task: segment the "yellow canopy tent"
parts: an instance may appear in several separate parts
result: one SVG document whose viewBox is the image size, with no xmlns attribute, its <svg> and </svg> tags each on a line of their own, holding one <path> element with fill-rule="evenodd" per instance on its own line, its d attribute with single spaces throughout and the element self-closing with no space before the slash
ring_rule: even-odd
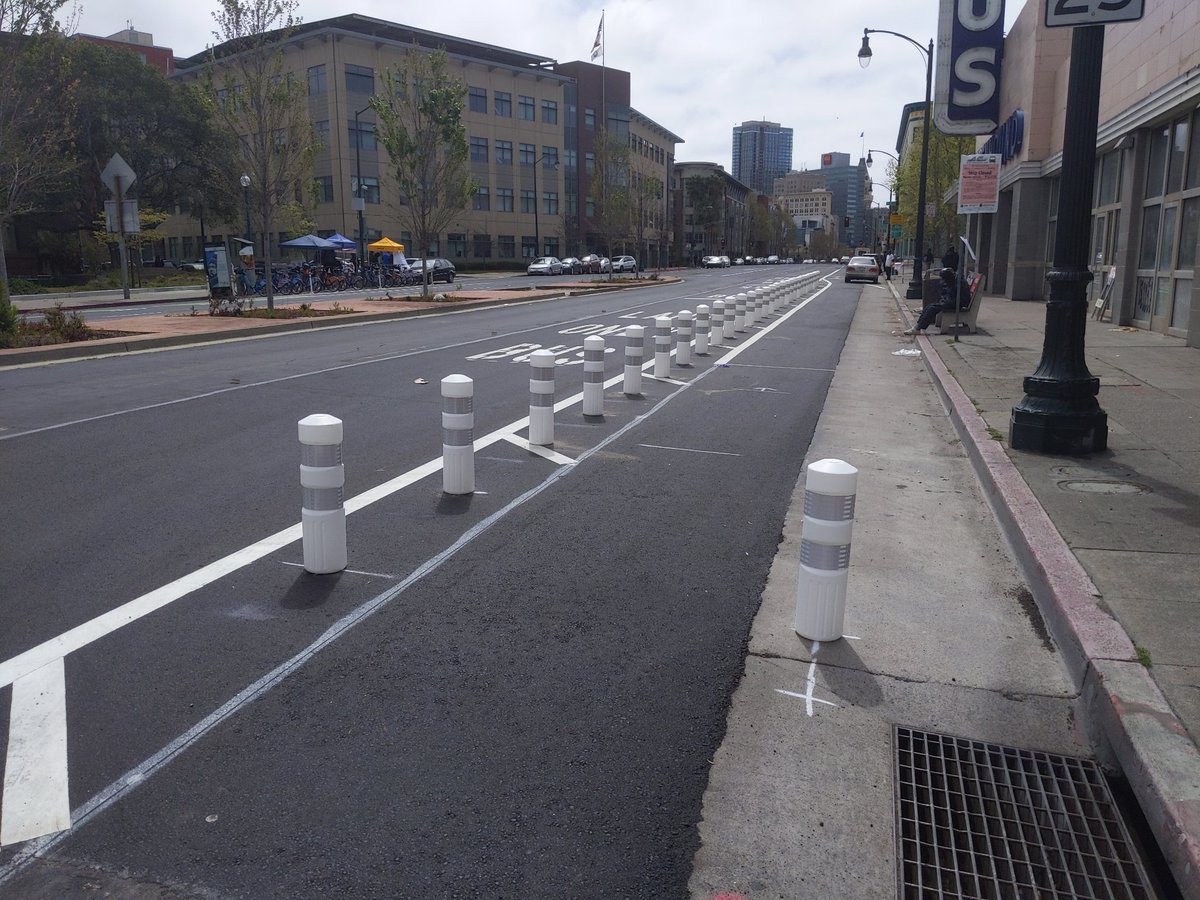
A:
<svg viewBox="0 0 1200 900">
<path fill-rule="evenodd" d="M 397 253 L 403 253 L 405 249 L 404 245 L 393 241 L 390 238 L 384 237 L 379 240 L 372 243 L 367 246 L 368 250 L 374 252 Z"/>
</svg>

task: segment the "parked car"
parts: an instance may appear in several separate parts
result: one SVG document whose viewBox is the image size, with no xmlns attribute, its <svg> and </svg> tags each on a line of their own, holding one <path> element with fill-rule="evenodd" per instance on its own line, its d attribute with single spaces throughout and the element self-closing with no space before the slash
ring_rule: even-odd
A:
<svg viewBox="0 0 1200 900">
<path fill-rule="evenodd" d="M 599 264 L 599 273 L 610 273 L 613 271 L 612 267 L 612 263 L 610 259 L 606 257 L 600 257 Z"/>
<path fill-rule="evenodd" d="M 531 276 L 536 275 L 561 275 L 563 270 L 561 261 L 555 257 L 541 257 L 534 260 L 527 268 L 527 274 Z"/>
<path fill-rule="evenodd" d="M 875 259 L 869 256 L 856 256 L 851 258 L 846 266 L 844 280 L 847 284 L 853 281 L 866 280 L 878 284 L 879 280 L 880 269 Z"/>
<path fill-rule="evenodd" d="M 613 258 L 611 264 L 613 272 L 635 272 L 638 268 L 636 259 L 628 255 L 623 255 Z"/>
<path fill-rule="evenodd" d="M 702 262 L 702 267 L 707 268 L 717 268 L 724 267 L 720 256 L 704 256 Z"/>
<path fill-rule="evenodd" d="M 564 274 L 580 274 L 583 270 L 581 260 L 575 257 L 567 257 L 561 259 L 562 270 Z"/>
<path fill-rule="evenodd" d="M 455 267 L 448 259 L 440 258 L 431 258 L 429 259 L 408 259 L 410 266 L 419 274 L 424 272 L 426 281 L 431 283 L 441 281 L 452 284 L 456 275 Z"/>
<path fill-rule="evenodd" d="M 723 255 L 719 257 L 721 261 L 723 267 L 729 267 L 731 264 L 731 259 L 727 256 Z"/>
<path fill-rule="evenodd" d="M 179 264 L 179 268 L 184 271 L 205 272 L 206 270 L 205 262 L 202 260 L 196 260 L 198 261 L 184 262 Z"/>
<path fill-rule="evenodd" d="M 743 257 L 738 257 L 733 259 L 732 264 L 735 265 L 744 265 Z"/>
<path fill-rule="evenodd" d="M 767 264 L 779 264 L 780 260 L 779 256 L 775 255 L 771 255 L 767 257 Z"/>
<path fill-rule="evenodd" d="M 589 274 L 599 274 L 601 270 L 600 265 L 601 257 L 596 254 L 587 254 L 580 258 L 581 266 L 581 272 Z"/>
</svg>

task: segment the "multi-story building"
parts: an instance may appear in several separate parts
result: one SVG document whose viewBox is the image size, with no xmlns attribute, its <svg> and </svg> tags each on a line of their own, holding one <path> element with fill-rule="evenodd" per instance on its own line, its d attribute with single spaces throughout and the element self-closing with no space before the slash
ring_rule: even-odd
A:
<svg viewBox="0 0 1200 900">
<path fill-rule="evenodd" d="M 774 180 L 785 175 L 792 169 L 793 130 L 775 122 L 761 121 L 747 121 L 733 128 L 732 149 L 732 172 L 735 179 L 760 194 L 773 195 Z"/>
<path fill-rule="evenodd" d="M 673 230 L 680 240 L 671 261 L 684 264 L 698 265 L 704 255 L 721 255 L 740 256 L 748 252 L 749 228 L 748 203 L 752 202 L 752 190 L 727 173 L 721 165 L 709 162 L 677 162 L 674 167 L 673 190 L 676 196 Z M 703 180 L 717 189 L 698 191 L 689 190 L 688 181 L 693 178 Z"/>
<path fill-rule="evenodd" d="M 824 177 L 827 189 L 832 196 L 832 214 L 841 226 L 839 236 L 843 243 L 852 248 L 861 243 L 870 236 L 871 183 L 865 159 L 861 157 L 856 164 L 851 164 L 849 154 L 832 152 L 822 154 L 820 173 Z"/>
<path fill-rule="evenodd" d="M 1092 292 L 1107 289 L 1113 322 L 1184 337 L 1188 346 L 1200 346 L 1200 279 L 1196 260 L 1200 254 L 1200 78 L 1200 29 L 1179 25 L 1197 20 L 1194 0 L 1165 0 L 1147 5 L 1142 19 L 1105 26 L 1103 65 L 1100 88 L 1090 257 L 1096 277 Z M 1026 4 L 1005 39 L 1001 88 L 1001 127 L 991 139 L 978 139 L 985 152 L 999 152 L 1002 159 L 998 213 L 971 217 L 970 232 L 991 292 L 1017 300 L 1046 298 L 1050 292 L 1044 278 L 1053 263 L 1072 28 L 1046 28 L 1038 4 Z"/>
<path fill-rule="evenodd" d="M 584 62 L 558 63 L 554 60 L 353 14 L 300 25 L 285 36 L 283 47 L 289 70 L 307 86 L 310 116 L 325 147 L 316 156 L 314 171 L 318 201 L 312 215 L 319 235 L 339 233 L 358 240 L 358 215 L 353 203 L 361 179 L 366 244 L 385 235 L 404 244 L 409 255 L 440 255 L 464 265 L 514 262 L 543 254 L 560 256 L 588 251 L 595 240 L 592 188 L 597 135 L 603 127 L 629 146 L 637 168 L 669 184 L 678 137 L 630 107 L 630 73 Z M 469 149 L 469 169 L 479 186 L 469 207 L 428 247 L 417 248 L 395 209 L 397 199 L 389 185 L 387 154 L 375 135 L 376 116 L 367 101 L 379 88 L 383 71 L 401 64 L 407 51 L 445 47 L 452 69 L 468 86 L 463 118 Z M 199 252 L 200 233 L 197 221 L 180 214 L 163 228 L 169 236 L 162 254 L 171 259 L 193 259 Z M 194 79 L 235 49 L 226 44 L 177 62 L 177 78 Z M 655 240 L 670 244 L 674 236 L 655 226 Z M 256 235 L 277 245 L 286 234 Z M 655 223 L 671 221 L 668 210 L 652 216 Z M 215 234 L 209 243 L 219 243 L 230 235 Z M 235 222 L 227 230 L 241 233 Z"/>
<path fill-rule="evenodd" d="M 773 196 L 776 204 L 791 216 L 796 227 L 798 244 L 807 245 L 813 233 L 822 232 L 836 234 L 838 229 L 833 228 L 832 193 L 825 189 L 825 178 L 821 173 L 802 171 L 793 171 L 775 179 Z"/>
<path fill-rule="evenodd" d="M 174 72 L 174 54 L 171 48 L 161 47 L 154 44 L 153 34 L 137 31 L 131 26 L 108 37 L 102 37 L 78 33 L 74 38 L 98 45 L 133 52 L 144 64 L 157 69 L 165 76 L 171 76 Z"/>
<path fill-rule="evenodd" d="M 825 188 L 825 177 L 820 173 L 808 171 L 792 171 L 774 179 L 772 195 L 777 198 L 801 194 Z"/>
</svg>

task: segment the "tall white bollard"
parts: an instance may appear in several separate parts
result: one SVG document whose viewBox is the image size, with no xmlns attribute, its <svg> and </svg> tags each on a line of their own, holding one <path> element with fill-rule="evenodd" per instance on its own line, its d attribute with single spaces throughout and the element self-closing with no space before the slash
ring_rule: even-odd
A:
<svg viewBox="0 0 1200 900">
<path fill-rule="evenodd" d="M 604 416 L 604 401 L 603 399 L 605 344 L 603 337 L 597 336 L 588 336 L 584 342 L 584 377 L 582 410 L 583 416 Z"/>
<path fill-rule="evenodd" d="M 452 495 L 469 495 L 475 491 L 475 481 L 473 447 L 474 416 L 473 411 L 473 381 L 469 376 L 453 374 L 441 379 L 443 444 L 443 492 Z"/>
<path fill-rule="evenodd" d="M 702 304 L 697 307 L 696 316 L 696 324 L 695 351 L 698 356 L 704 356 L 708 354 L 708 350 L 710 331 L 710 310 L 706 304 Z"/>
<path fill-rule="evenodd" d="M 726 305 L 723 300 L 717 300 L 713 302 L 712 313 L 711 345 L 714 349 L 723 347 L 723 341 L 725 329 Z"/>
<path fill-rule="evenodd" d="M 744 332 L 746 328 L 748 296 L 745 292 L 736 294 L 736 301 L 734 323 L 734 330 L 737 332 Z"/>
<path fill-rule="evenodd" d="M 644 326 L 630 325 L 625 330 L 625 361 L 624 370 L 623 393 L 628 396 L 640 396 L 642 392 L 642 367 L 644 359 Z"/>
<path fill-rule="evenodd" d="M 747 328 L 751 327 L 758 321 L 761 309 L 761 293 L 758 289 L 747 292 L 747 301 L 746 324 Z"/>
<path fill-rule="evenodd" d="M 736 325 L 736 297 L 732 295 L 728 295 L 725 301 L 725 319 L 723 327 L 723 337 L 726 339 L 733 339 Z"/>
<path fill-rule="evenodd" d="M 549 446 L 554 443 L 555 355 L 547 350 L 537 350 L 530 355 L 531 373 L 530 379 L 529 442 L 534 445 Z"/>
<path fill-rule="evenodd" d="M 655 318 L 655 331 L 654 335 L 655 351 L 653 374 L 657 378 L 668 377 L 670 372 L 671 331 L 672 321 L 671 316 L 660 316 Z"/>
<path fill-rule="evenodd" d="M 842 638 L 858 469 L 839 459 L 823 459 L 809 465 L 807 472 L 794 629 L 801 637 L 819 641 L 829 641 Z"/>
<path fill-rule="evenodd" d="M 300 481 L 302 489 L 302 537 L 304 569 L 312 574 L 330 574 L 344 570 L 348 563 L 345 513 L 343 491 L 345 479 L 342 455 L 343 422 L 332 415 L 312 414 L 298 421 L 298 433 L 301 449 Z"/>
<path fill-rule="evenodd" d="M 676 366 L 691 366 L 691 361 L 693 322 L 693 315 L 691 310 L 680 310 L 677 317 Z"/>
</svg>

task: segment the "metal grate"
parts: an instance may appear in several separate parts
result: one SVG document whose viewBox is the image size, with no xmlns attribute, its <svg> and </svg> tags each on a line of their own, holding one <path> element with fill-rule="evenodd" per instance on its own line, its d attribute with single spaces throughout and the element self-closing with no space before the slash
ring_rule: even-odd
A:
<svg viewBox="0 0 1200 900">
<path fill-rule="evenodd" d="M 989 900 L 1018 900 L 1155 898 L 1101 770 L 1089 760 L 974 741 L 897 726 L 895 731 L 899 874 L 902 898 L 985 898 Z"/>
</svg>

